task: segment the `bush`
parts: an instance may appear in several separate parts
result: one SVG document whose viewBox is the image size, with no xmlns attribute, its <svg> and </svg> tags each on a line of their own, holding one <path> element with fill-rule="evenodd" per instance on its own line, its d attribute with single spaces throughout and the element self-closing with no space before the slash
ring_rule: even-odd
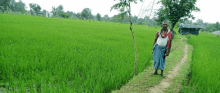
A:
<svg viewBox="0 0 220 93">
<path fill-rule="evenodd" d="M 65 13 L 63 13 L 60 15 L 64 18 L 69 18 L 69 14 Z"/>
</svg>

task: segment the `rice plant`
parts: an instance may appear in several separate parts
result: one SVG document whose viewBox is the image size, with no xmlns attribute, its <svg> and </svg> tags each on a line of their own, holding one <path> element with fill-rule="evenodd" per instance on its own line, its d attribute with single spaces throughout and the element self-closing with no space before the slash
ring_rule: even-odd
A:
<svg viewBox="0 0 220 93">
<path fill-rule="evenodd" d="M 195 92 L 202 93 L 219 93 L 220 91 L 220 72 L 219 74 L 220 68 L 219 69 L 220 63 L 220 48 L 219 50 L 220 44 L 220 38 L 216 38 L 216 36 L 214 35 L 204 33 L 200 33 L 200 35 L 198 36 L 193 36 L 193 34 L 189 40 L 189 43 L 193 45 L 194 49 L 193 53 L 192 66 L 192 72 L 191 87 Z M 191 89 L 190 91 L 192 92 Z"/>
</svg>

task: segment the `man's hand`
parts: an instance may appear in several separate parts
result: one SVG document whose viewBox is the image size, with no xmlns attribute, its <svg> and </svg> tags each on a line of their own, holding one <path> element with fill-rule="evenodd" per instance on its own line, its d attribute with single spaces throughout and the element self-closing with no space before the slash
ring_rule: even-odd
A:
<svg viewBox="0 0 220 93">
<path fill-rule="evenodd" d="M 165 56 L 169 56 L 169 53 L 166 53 Z"/>
<path fill-rule="evenodd" d="M 152 50 L 152 55 L 154 52 L 154 50 Z"/>
</svg>

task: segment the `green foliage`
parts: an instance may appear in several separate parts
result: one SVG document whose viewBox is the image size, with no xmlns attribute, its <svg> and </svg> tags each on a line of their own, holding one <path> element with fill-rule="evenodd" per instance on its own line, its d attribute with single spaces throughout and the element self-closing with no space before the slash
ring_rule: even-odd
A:
<svg viewBox="0 0 220 93">
<path fill-rule="evenodd" d="M 0 0 L 0 8 L 4 13 L 6 11 L 7 13 L 7 7 L 9 6 L 10 2 L 10 0 Z"/>
<path fill-rule="evenodd" d="M 145 22 L 143 22 L 144 25 L 148 25 L 147 24 L 146 20 Z"/>
<path fill-rule="evenodd" d="M 7 15 L 9 12 L 9 6 L 7 6 Z"/>
<path fill-rule="evenodd" d="M 195 6 L 196 0 L 162 0 L 158 3 L 161 3 L 163 5 L 158 11 L 156 14 L 158 15 L 157 21 L 158 23 L 162 23 L 162 21 L 166 20 L 166 19 L 170 21 L 171 23 L 171 28 L 172 30 L 178 21 L 180 21 L 181 22 L 189 18 L 193 18 L 194 19 L 193 15 L 190 13 L 193 11 L 200 11 L 200 9 Z"/>
<path fill-rule="evenodd" d="M 174 29 L 178 29 L 180 25 L 178 21 L 177 23 L 174 27 Z"/>
<path fill-rule="evenodd" d="M 220 49 L 217 47 L 220 46 L 220 38 L 216 38 L 216 36 L 211 34 L 202 33 L 201 32 L 199 36 L 192 36 L 189 40 L 189 44 L 193 45 L 194 48 L 192 60 L 192 72 L 191 76 L 192 76 L 190 84 L 190 87 L 188 87 L 188 92 L 199 93 L 218 93 L 220 92 L 219 88 L 220 84 L 216 82 L 220 82 L 220 76 L 218 73 L 218 71 L 220 71 L 219 65 L 220 67 L 220 61 L 219 63 L 220 57 L 219 58 Z"/>
<path fill-rule="evenodd" d="M 52 10 L 53 16 L 57 16 L 57 12 L 56 8 L 52 6 Z"/>
<path fill-rule="evenodd" d="M 25 12 L 25 10 L 23 9 L 21 11 L 23 15 Z"/>
<path fill-rule="evenodd" d="M 34 14 L 33 10 L 30 10 L 32 16 L 33 14 L 34 16 Z"/>
<path fill-rule="evenodd" d="M 220 23 L 218 22 L 216 22 L 215 27 L 217 30 L 220 30 Z"/>
<path fill-rule="evenodd" d="M 133 77 L 134 69 L 134 54 L 132 50 L 133 48 L 133 41 L 130 36 L 130 32 L 125 29 L 130 25 L 124 24 L 119 25 L 111 22 L 101 22 L 95 21 L 92 25 L 88 21 L 78 20 L 62 20 L 55 18 L 34 17 L 25 15 L 18 15 L 14 16 L 6 15 L 0 15 L 0 22 L 1 26 L 0 31 L 0 70 L 1 71 L 0 75 L 3 79 L 0 82 L 10 82 L 10 88 L 14 87 L 16 92 L 22 93 L 22 90 L 29 89 L 32 93 L 37 92 L 36 89 L 42 88 L 42 93 L 52 93 L 57 92 L 64 93 L 68 92 L 75 93 L 80 93 L 84 92 L 91 93 L 100 93 L 104 91 L 109 91 L 125 83 Z M 152 45 L 152 41 L 155 35 L 155 31 L 160 29 L 150 28 L 146 30 L 145 26 L 135 25 L 134 28 L 136 31 L 135 36 L 136 34 L 137 47 L 140 51 L 138 53 L 137 72 L 139 73 L 143 71 L 152 59 L 152 55 L 151 53 L 152 47 L 147 47 Z"/>
<path fill-rule="evenodd" d="M 136 1 L 140 1 L 138 0 L 120 0 L 120 2 L 116 4 L 111 7 L 110 11 L 112 11 L 112 9 L 119 10 L 121 13 L 117 16 L 121 17 L 121 20 L 123 20 L 126 15 L 127 15 L 131 16 L 130 11 L 131 13 L 130 7 L 130 3 L 132 3 L 132 2 L 136 4 L 138 2 Z M 139 0 L 141 1 L 143 1 L 143 0 Z"/>
<path fill-rule="evenodd" d="M 67 14 L 69 14 L 69 18 L 71 18 L 72 20 L 72 18 L 76 19 L 76 13 L 74 13 L 71 11 L 67 11 Z"/>
<path fill-rule="evenodd" d="M 104 16 L 101 20 L 104 21 L 110 21 L 110 19 L 108 15 L 107 14 L 105 15 Z"/>
<path fill-rule="evenodd" d="M 1 12 L 4 12 L 4 8 L 5 7 L 1 6 L 0 7 Z"/>
<path fill-rule="evenodd" d="M 38 16 L 38 12 L 39 13 L 41 9 L 40 5 L 32 3 L 30 3 L 29 6 L 30 6 L 30 10 L 33 10 L 35 11 Z M 32 11 L 32 12 L 33 12 L 34 11 Z"/>
<path fill-rule="evenodd" d="M 220 30 L 220 29 L 217 29 L 217 25 L 215 24 L 209 24 L 205 26 L 204 26 L 203 30 L 206 31 L 211 32 L 215 31 Z"/>
<path fill-rule="evenodd" d="M 190 39 L 192 35 L 193 34 L 187 33 L 186 36 L 187 39 Z"/>
<path fill-rule="evenodd" d="M 99 22 L 100 20 L 101 22 L 101 16 L 98 12 L 96 16 Z"/>
<path fill-rule="evenodd" d="M 92 18 L 91 9 L 89 8 L 84 8 L 81 13 L 81 18 L 84 19 L 89 20 L 87 19 Z"/>
<path fill-rule="evenodd" d="M 24 3 L 20 0 L 18 1 L 20 2 L 16 2 L 12 0 L 11 5 L 10 3 L 10 7 L 12 10 L 13 11 L 19 12 L 23 10 L 21 9 L 25 10 L 26 4 Z"/>
<path fill-rule="evenodd" d="M 139 18 L 138 20 L 138 24 L 141 25 L 143 25 L 144 21 L 144 19 L 143 18 Z"/>
<path fill-rule="evenodd" d="M 54 7 L 52 7 L 52 12 L 54 17 L 62 17 L 63 12 L 64 14 L 63 7 L 64 6 L 60 5 L 56 8 Z"/>
<path fill-rule="evenodd" d="M 76 16 L 78 19 L 82 19 L 81 14 L 79 13 L 77 13 Z"/>
<path fill-rule="evenodd" d="M 63 13 L 60 15 L 64 18 L 69 18 L 69 14 L 65 13 Z"/>
<path fill-rule="evenodd" d="M 48 11 L 44 10 L 42 12 L 43 16 L 46 16 L 46 12 Z"/>
</svg>

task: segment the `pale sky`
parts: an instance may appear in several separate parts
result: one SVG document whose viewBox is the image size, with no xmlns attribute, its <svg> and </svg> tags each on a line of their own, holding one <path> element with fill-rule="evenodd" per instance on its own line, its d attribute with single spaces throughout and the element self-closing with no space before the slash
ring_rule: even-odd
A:
<svg viewBox="0 0 220 93">
<path fill-rule="evenodd" d="M 52 11 L 52 6 L 54 6 L 56 7 L 60 5 L 63 5 L 64 9 L 65 12 L 70 11 L 77 13 L 82 11 L 85 8 L 89 8 L 92 10 L 92 14 L 95 15 L 98 13 L 100 13 L 102 17 L 106 14 L 110 17 L 119 13 L 117 10 L 112 10 L 110 13 L 110 10 L 111 6 L 119 2 L 119 0 L 113 1 L 115 0 L 21 0 L 26 4 L 27 10 L 31 9 L 29 7 L 29 3 L 35 3 L 40 5 L 43 11 L 43 9 L 44 9 L 48 11 Z M 220 22 L 220 12 L 218 12 L 220 8 L 220 0 L 197 0 L 196 6 L 200 8 L 201 11 L 199 12 L 195 12 L 191 13 L 197 18 L 192 22 L 194 22 L 198 19 L 202 19 L 204 23 L 205 22 L 212 23 Z M 142 0 L 145 1 L 144 5 L 142 6 L 143 2 L 140 2 L 140 1 L 136 4 L 132 4 L 131 7 L 131 13 L 134 17 L 134 15 L 138 16 L 141 9 L 141 6 L 144 10 L 146 8 L 151 9 L 150 4 L 148 3 L 153 2 L 153 0 Z M 156 5 L 152 8 L 157 9 L 158 9 L 160 5 Z M 150 15 L 150 12 L 144 12 L 148 15 Z M 143 13 L 143 12 L 144 11 L 140 12 Z M 151 14 L 152 16 L 154 15 L 152 14 Z M 157 1 L 159 0 L 154 0 Z M 15 0 L 17 1 L 19 0 Z"/>
</svg>

